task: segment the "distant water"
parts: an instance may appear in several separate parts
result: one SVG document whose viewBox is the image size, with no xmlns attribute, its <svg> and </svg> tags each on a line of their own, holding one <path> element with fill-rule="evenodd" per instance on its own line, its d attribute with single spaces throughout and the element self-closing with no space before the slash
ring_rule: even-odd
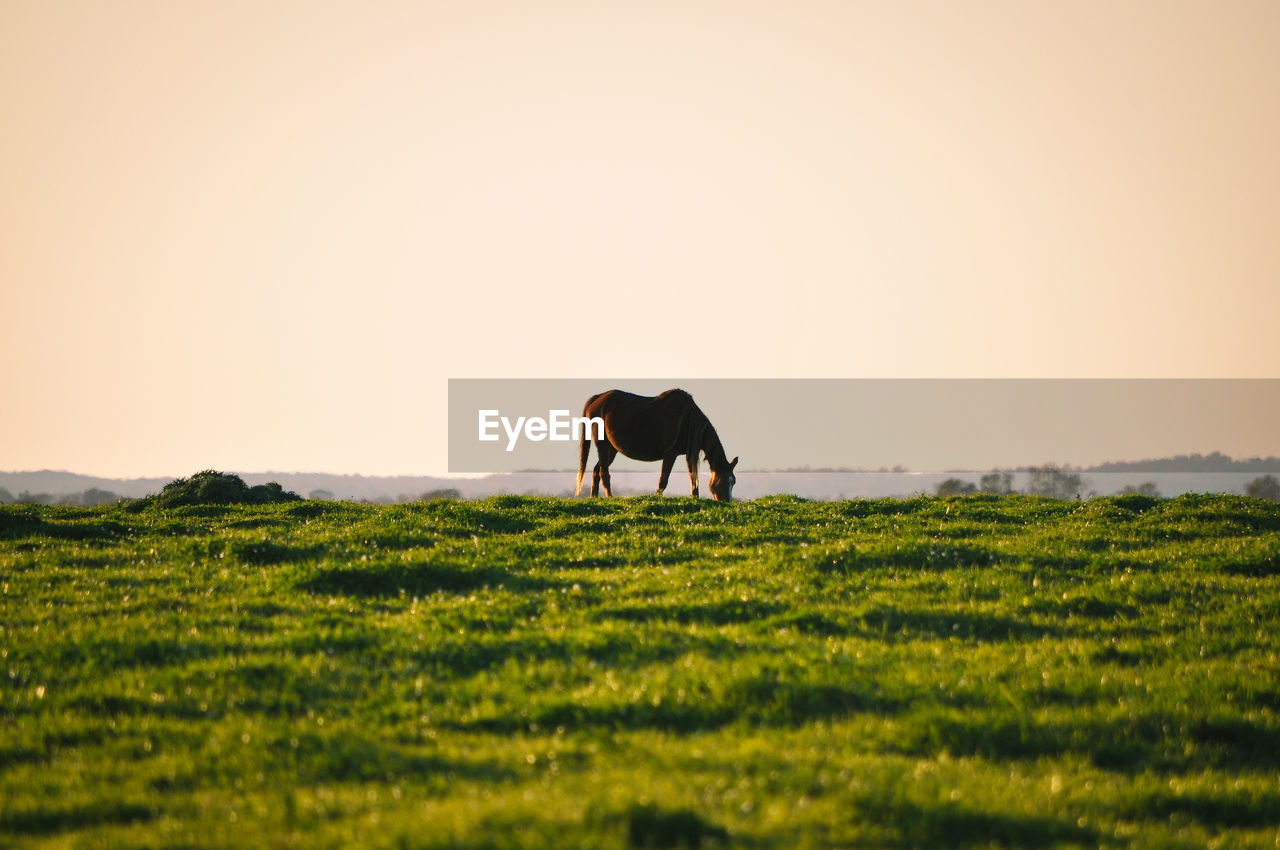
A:
<svg viewBox="0 0 1280 850">
<path fill-rule="evenodd" d="M 734 493 L 737 498 L 747 499 L 774 494 L 788 494 L 817 499 L 902 497 L 935 493 L 939 483 L 954 478 L 978 485 L 985 472 L 906 473 L 900 472 L 744 472 L 738 474 Z M 1078 472 L 1081 477 L 1080 497 L 1114 495 L 1127 486 L 1137 487 L 1149 482 L 1154 483 L 1161 496 L 1170 497 L 1189 492 L 1243 494 L 1245 486 L 1264 473 L 1234 473 Z M 658 474 L 656 468 L 653 472 L 617 471 L 611 473 L 616 496 L 655 492 Z M 687 471 L 673 471 L 666 493 L 670 495 L 689 495 Z M 1011 473 L 1013 490 L 1025 490 L 1030 476 L 1026 473 Z M 554 492 L 544 474 L 538 474 L 540 492 Z M 704 468 L 700 486 L 702 495 L 709 495 L 707 474 Z M 515 474 L 508 477 L 511 485 L 524 476 Z M 584 485 L 584 491 L 589 491 L 589 479 Z M 570 474 L 567 480 L 570 486 L 574 476 Z M 521 492 L 513 487 L 506 492 Z"/>
<path fill-rule="evenodd" d="M 461 496 L 476 498 L 505 492 L 571 497 L 577 470 L 546 471 L 498 474 L 481 477 L 376 477 L 331 475 L 312 473 L 244 473 L 243 478 L 251 485 L 273 480 L 305 497 L 322 489 L 339 499 L 411 501 L 426 493 L 457 490 Z M 736 498 L 747 499 L 773 494 L 790 494 L 813 499 L 902 497 L 935 493 L 939 484 L 951 477 L 977 484 L 986 472 L 742 472 L 737 474 Z M 1246 485 L 1265 473 L 1253 472 L 1190 473 L 1156 472 L 1081 472 L 1080 497 L 1115 494 L 1127 485 L 1135 487 L 1152 481 L 1162 496 L 1170 497 L 1189 492 L 1242 494 Z M 25 491 L 60 495 L 80 493 L 93 486 L 129 498 L 158 492 L 171 478 L 117 480 L 46 471 L 0 474 L 0 485 L 14 497 Z M 615 496 L 655 493 L 659 470 L 655 463 L 647 468 L 613 469 L 612 476 Z M 689 495 L 688 473 L 682 462 L 673 470 L 666 493 L 673 496 Z M 1012 473 L 1014 490 L 1025 490 L 1029 476 L 1025 473 Z M 704 462 L 701 468 L 701 495 L 709 496 L 709 471 Z M 590 492 L 589 473 L 583 491 Z"/>
</svg>

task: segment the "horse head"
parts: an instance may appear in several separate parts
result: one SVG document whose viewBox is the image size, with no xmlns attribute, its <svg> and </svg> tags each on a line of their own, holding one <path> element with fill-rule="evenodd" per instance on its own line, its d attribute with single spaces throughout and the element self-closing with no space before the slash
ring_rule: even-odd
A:
<svg viewBox="0 0 1280 850">
<path fill-rule="evenodd" d="M 718 468 L 712 463 L 709 486 L 713 499 L 717 501 L 732 502 L 732 490 L 736 480 L 734 468 L 738 462 L 738 456 L 731 461 Z"/>
</svg>

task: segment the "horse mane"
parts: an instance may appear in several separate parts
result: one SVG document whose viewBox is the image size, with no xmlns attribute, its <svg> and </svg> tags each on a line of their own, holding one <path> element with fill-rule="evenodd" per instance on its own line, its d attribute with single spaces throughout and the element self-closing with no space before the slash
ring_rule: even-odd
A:
<svg viewBox="0 0 1280 850">
<path fill-rule="evenodd" d="M 728 464 L 727 455 L 716 430 L 709 419 L 693 401 L 692 397 L 685 393 L 690 402 L 690 412 L 693 418 L 690 425 L 702 432 L 700 444 L 709 464 L 715 469 L 719 469 Z"/>
</svg>

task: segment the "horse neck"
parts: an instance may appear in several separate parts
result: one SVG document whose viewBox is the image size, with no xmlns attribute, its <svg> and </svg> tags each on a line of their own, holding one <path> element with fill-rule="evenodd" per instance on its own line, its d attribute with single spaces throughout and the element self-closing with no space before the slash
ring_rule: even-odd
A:
<svg viewBox="0 0 1280 850">
<path fill-rule="evenodd" d="M 716 431 L 710 422 L 706 419 L 702 449 L 710 466 L 714 469 L 721 469 L 728 465 L 726 453 Z"/>
</svg>

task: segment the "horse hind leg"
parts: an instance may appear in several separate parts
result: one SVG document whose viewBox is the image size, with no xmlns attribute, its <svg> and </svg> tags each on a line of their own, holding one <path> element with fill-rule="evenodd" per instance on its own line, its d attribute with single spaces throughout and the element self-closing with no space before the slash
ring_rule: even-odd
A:
<svg viewBox="0 0 1280 850">
<path fill-rule="evenodd" d="M 592 480 L 591 497 L 598 497 L 600 487 L 602 466 L 598 460 L 593 469 Z"/>
<path fill-rule="evenodd" d="M 617 454 L 617 449 L 607 442 L 597 443 L 597 452 L 600 458 L 599 468 L 600 472 L 600 478 L 604 491 L 605 497 L 611 497 L 611 479 L 609 470 L 609 466 L 615 458 Z"/>
</svg>

